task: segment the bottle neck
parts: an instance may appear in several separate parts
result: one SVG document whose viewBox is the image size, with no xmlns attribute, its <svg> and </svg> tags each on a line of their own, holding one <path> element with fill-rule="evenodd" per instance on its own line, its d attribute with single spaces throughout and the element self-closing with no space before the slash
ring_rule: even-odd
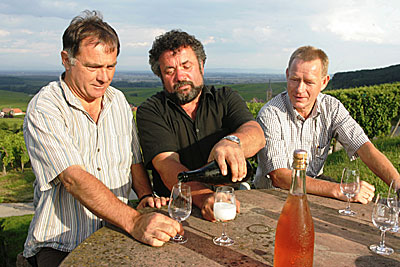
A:
<svg viewBox="0 0 400 267">
<path fill-rule="evenodd" d="M 305 195 L 306 193 L 306 170 L 304 169 L 300 169 L 294 168 L 292 171 L 292 178 L 290 190 L 290 193 L 294 195 Z"/>
</svg>

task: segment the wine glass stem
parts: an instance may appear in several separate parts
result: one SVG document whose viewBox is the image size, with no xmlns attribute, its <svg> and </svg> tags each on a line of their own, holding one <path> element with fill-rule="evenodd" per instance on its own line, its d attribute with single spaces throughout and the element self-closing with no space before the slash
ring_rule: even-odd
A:
<svg viewBox="0 0 400 267">
<path fill-rule="evenodd" d="M 350 199 L 351 198 L 347 197 L 347 205 L 346 210 L 350 211 L 351 210 L 350 207 Z"/>
<path fill-rule="evenodd" d="M 222 237 L 224 237 L 225 239 L 226 235 L 226 223 L 224 222 L 222 222 Z"/>
<path fill-rule="evenodd" d="M 381 240 L 379 245 L 382 249 L 383 248 L 385 247 L 385 232 L 387 231 L 381 231 Z"/>
</svg>

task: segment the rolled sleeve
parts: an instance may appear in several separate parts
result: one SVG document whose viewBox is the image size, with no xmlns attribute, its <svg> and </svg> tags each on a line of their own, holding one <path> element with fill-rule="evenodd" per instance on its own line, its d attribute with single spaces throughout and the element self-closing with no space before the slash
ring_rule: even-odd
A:
<svg viewBox="0 0 400 267">
<path fill-rule="evenodd" d="M 58 117 L 56 113 L 51 113 L 36 109 L 28 114 L 25 120 L 26 127 L 24 133 L 25 140 L 28 150 L 32 166 L 37 173 L 37 177 L 41 191 L 45 191 L 51 187 L 50 183 L 63 171 L 70 166 L 75 165 L 83 165 L 83 161 L 78 150 L 75 145 L 72 139 L 68 134 L 68 131 L 61 119 L 61 113 Z"/>
</svg>

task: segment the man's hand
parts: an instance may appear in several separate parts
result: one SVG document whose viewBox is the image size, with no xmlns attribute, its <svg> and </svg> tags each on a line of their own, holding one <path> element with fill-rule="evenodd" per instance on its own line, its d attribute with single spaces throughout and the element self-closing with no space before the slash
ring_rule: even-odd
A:
<svg viewBox="0 0 400 267">
<path fill-rule="evenodd" d="M 161 197 L 157 197 L 149 196 L 144 198 L 140 201 L 140 202 L 137 207 L 137 209 L 141 209 L 147 207 L 153 207 L 151 208 L 157 207 L 155 208 L 160 208 L 163 206 L 167 205 L 169 198 Z"/>
<path fill-rule="evenodd" d="M 216 220 L 214 216 L 213 207 L 215 199 L 213 194 L 211 194 L 204 202 L 201 211 L 203 218 L 212 222 L 215 222 Z M 240 213 L 240 203 L 236 198 L 236 212 L 239 213 Z"/>
<path fill-rule="evenodd" d="M 363 204 L 368 204 L 373 199 L 375 190 L 375 187 L 367 182 L 363 181 L 360 181 L 360 190 L 358 194 L 352 199 L 352 202 L 359 202 Z"/>
<path fill-rule="evenodd" d="M 170 238 L 174 236 L 178 233 L 183 235 L 183 228 L 181 224 L 174 220 L 164 215 L 159 213 L 154 212 L 152 213 L 142 214 L 134 218 L 134 226 L 130 234 L 137 240 L 150 245 L 159 247 L 170 240 Z"/>
<path fill-rule="evenodd" d="M 220 168 L 223 175 L 227 175 L 228 171 L 228 168 L 230 168 L 232 175 L 232 182 L 240 181 L 246 176 L 247 172 L 247 168 L 246 163 L 245 156 L 242 149 L 240 145 L 226 139 L 222 139 L 216 144 L 214 146 L 209 156 L 208 161 L 216 160 Z"/>
<path fill-rule="evenodd" d="M 365 181 L 360 181 L 360 190 L 358 194 L 353 198 L 352 197 L 351 202 L 359 202 L 363 204 L 367 204 L 372 200 L 374 196 L 375 188 L 374 186 Z M 347 201 L 347 197 L 342 193 L 341 192 L 338 198 L 339 199 L 345 201 Z"/>
</svg>

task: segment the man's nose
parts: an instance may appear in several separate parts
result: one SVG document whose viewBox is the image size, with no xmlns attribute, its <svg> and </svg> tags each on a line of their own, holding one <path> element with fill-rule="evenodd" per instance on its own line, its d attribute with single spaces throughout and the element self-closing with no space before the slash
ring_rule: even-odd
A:
<svg viewBox="0 0 400 267">
<path fill-rule="evenodd" d="M 97 71 L 97 77 L 96 77 L 98 81 L 100 81 L 104 83 L 108 82 L 110 78 L 109 75 L 108 70 L 105 68 L 99 68 Z"/>
<path fill-rule="evenodd" d="M 179 68 L 179 67 L 176 69 L 175 78 L 177 82 L 184 81 L 186 81 L 187 80 L 186 73 L 183 69 L 184 68 Z"/>
<path fill-rule="evenodd" d="M 300 94 L 301 93 L 305 92 L 306 90 L 306 83 L 305 85 L 304 81 L 299 81 L 298 86 L 297 84 L 296 92 Z"/>
</svg>

